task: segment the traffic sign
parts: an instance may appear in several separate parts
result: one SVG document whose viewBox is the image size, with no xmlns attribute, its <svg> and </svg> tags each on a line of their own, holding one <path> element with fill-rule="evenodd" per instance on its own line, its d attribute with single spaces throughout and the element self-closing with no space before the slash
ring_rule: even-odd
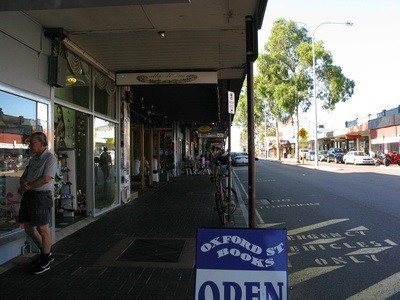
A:
<svg viewBox="0 0 400 300">
<path fill-rule="evenodd" d="M 301 128 L 298 133 L 301 138 L 305 138 L 308 134 L 308 132 L 303 128 Z"/>
</svg>

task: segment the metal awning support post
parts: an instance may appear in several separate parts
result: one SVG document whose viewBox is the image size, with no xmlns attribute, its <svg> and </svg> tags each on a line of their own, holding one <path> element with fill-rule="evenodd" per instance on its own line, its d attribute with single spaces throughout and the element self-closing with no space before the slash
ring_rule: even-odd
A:
<svg viewBox="0 0 400 300">
<path fill-rule="evenodd" d="M 254 99 L 253 64 L 255 56 L 257 49 L 254 49 L 255 41 L 254 22 L 252 16 L 246 16 L 246 52 L 247 74 L 247 90 L 248 112 L 248 153 L 249 157 L 248 172 L 248 192 L 249 228 L 256 228 L 255 215 L 255 157 L 254 134 Z"/>
<path fill-rule="evenodd" d="M 228 137 L 229 135 L 228 144 L 228 222 L 230 223 L 232 219 L 231 216 L 231 205 L 230 205 L 232 197 L 232 192 L 231 194 L 232 186 L 232 171 L 231 152 L 231 138 L 232 140 L 231 131 L 231 119 L 232 115 L 228 113 Z"/>
</svg>

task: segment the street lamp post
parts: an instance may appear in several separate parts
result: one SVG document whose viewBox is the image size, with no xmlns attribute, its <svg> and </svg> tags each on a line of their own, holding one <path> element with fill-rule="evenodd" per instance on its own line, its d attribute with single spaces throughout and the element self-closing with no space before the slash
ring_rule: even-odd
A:
<svg viewBox="0 0 400 300">
<path fill-rule="evenodd" d="M 315 46 L 315 33 L 317 29 L 323 25 L 342 25 L 351 26 L 354 24 L 350 22 L 323 22 L 318 25 L 313 31 L 312 36 L 312 44 L 313 66 L 313 79 L 314 89 L 313 93 L 315 112 L 315 138 L 314 147 L 315 151 L 314 162 L 315 167 L 318 167 L 318 152 L 319 148 L 318 137 L 318 131 L 317 114 L 318 116 L 317 109 L 317 99 L 316 94 L 317 96 L 316 87 L 317 89 L 316 78 L 316 67 Z"/>
<path fill-rule="evenodd" d="M 264 110 L 264 119 L 265 123 L 264 130 L 264 145 L 265 157 L 267 160 L 268 156 L 268 150 L 267 133 L 267 102 L 265 99 Z"/>
</svg>

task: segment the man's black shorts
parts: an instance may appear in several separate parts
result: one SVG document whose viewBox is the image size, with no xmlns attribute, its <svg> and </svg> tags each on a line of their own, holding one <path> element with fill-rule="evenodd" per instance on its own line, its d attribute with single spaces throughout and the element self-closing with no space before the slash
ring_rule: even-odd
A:
<svg viewBox="0 0 400 300">
<path fill-rule="evenodd" d="M 51 210 L 53 206 L 52 191 L 28 191 L 23 194 L 20 207 L 19 214 L 19 222 L 24 223 L 29 223 L 33 226 L 40 226 L 45 225 L 50 223 L 51 215 Z"/>
</svg>

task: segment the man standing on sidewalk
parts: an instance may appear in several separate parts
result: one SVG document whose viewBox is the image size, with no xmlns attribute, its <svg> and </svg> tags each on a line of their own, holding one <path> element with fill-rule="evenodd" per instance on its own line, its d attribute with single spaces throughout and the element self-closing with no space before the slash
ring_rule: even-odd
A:
<svg viewBox="0 0 400 300">
<path fill-rule="evenodd" d="M 19 221 L 24 224 L 25 232 L 30 236 L 41 251 L 40 257 L 31 262 L 34 274 L 40 274 L 50 269 L 50 262 L 54 260 L 51 250 L 51 237 L 50 226 L 51 210 L 53 206 L 53 196 L 52 194 L 57 163 L 55 156 L 47 148 L 48 144 L 46 135 L 40 131 L 32 134 L 29 140 L 29 146 L 32 156 L 25 170 L 20 179 L 20 192 L 22 196 L 21 204 L 19 214 Z"/>
</svg>

